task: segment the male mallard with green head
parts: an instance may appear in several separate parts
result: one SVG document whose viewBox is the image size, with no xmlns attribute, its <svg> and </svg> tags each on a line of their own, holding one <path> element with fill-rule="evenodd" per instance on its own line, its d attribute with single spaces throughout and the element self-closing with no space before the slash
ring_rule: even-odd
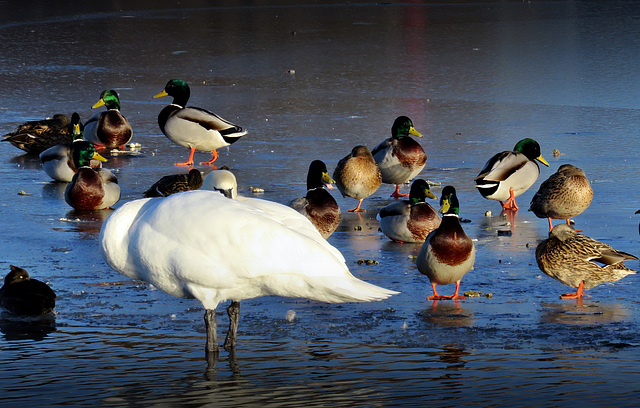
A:
<svg viewBox="0 0 640 408">
<path fill-rule="evenodd" d="M 121 107 L 119 97 L 115 90 L 106 90 L 101 93 L 100 98 L 91 108 L 94 109 L 105 105 L 108 110 L 94 114 L 85 124 L 84 138 L 95 145 L 109 149 L 121 148 L 129 142 L 134 134 L 128 120 L 119 112 Z"/>
<path fill-rule="evenodd" d="M 443 215 L 440 226 L 430 233 L 427 237 L 419 252 L 416 262 L 419 271 L 428 277 L 431 282 L 434 294 L 428 300 L 457 299 L 463 299 L 465 295 L 459 295 L 460 282 L 463 276 L 473 268 L 475 257 L 475 247 L 471 239 L 467 236 L 462 227 L 459 218 L 459 203 L 454 186 L 446 186 L 442 191 L 440 211 Z M 454 294 L 450 296 L 442 296 L 437 293 L 436 285 L 446 285 L 456 282 L 456 288 Z"/>
<path fill-rule="evenodd" d="M 399 193 L 400 185 L 414 178 L 421 172 L 425 165 L 427 160 L 427 155 L 422 146 L 413 139 L 410 135 L 421 137 L 423 136 L 415 129 L 412 120 L 405 116 L 400 116 L 394 122 L 391 130 L 392 136 L 382 142 L 372 150 L 372 154 L 376 162 L 379 166 L 382 176 L 382 183 L 395 184 L 395 191 L 390 195 L 393 197 L 407 197 L 408 195 Z"/>
<path fill-rule="evenodd" d="M 515 198 L 523 193 L 534 184 L 539 175 L 540 171 L 537 161 L 549 167 L 549 163 L 542 157 L 539 144 L 534 139 L 526 138 L 516 144 L 513 151 L 504 151 L 495 155 L 488 161 L 475 179 L 476 187 L 484 198 L 500 201 L 503 210 L 518 210 Z"/>
<path fill-rule="evenodd" d="M 305 196 L 291 201 L 289 205 L 309 219 L 326 240 L 336 229 L 340 223 L 341 217 L 341 211 L 334 197 L 328 192 L 326 188 L 333 189 L 332 183 L 336 182 L 330 178 L 326 165 L 322 160 L 313 160 L 309 167 L 307 177 L 307 192 Z"/>
<path fill-rule="evenodd" d="M 212 159 L 199 164 L 213 164 L 218 156 L 216 149 L 231 145 L 247 134 L 246 130 L 222 118 L 213 112 L 200 108 L 186 106 L 190 96 L 190 88 L 184 80 L 172 79 L 166 84 L 164 90 L 153 97 L 173 96 L 173 102 L 162 110 L 158 117 L 159 126 L 164 135 L 176 144 L 190 149 L 190 155 L 187 161 L 182 163 L 175 163 L 175 165 L 185 165 L 190 166 L 194 163 L 193 159 L 195 151 L 212 151 Z"/>
<path fill-rule="evenodd" d="M 412 184 L 408 200 L 403 200 L 392 203 L 382 208 L 379 212 L 378 217 L 380 221 L 380 229 L 385 235 L 394 241 L 401 242 L 424 242 L 428 234 L 440 225 L 441 219 L 436 210 L 426 202 L 426 198 L 436 199 L 437 198 L 431 191 L 427 182 L 422 179 L 415 179 Z"/>
<path fill-rule="evenodd" d="M 58 145 L 48 149 L 41 154 L 40 157 L 44 171 L 54 180 L 64 182 L 70 182 L 78 169 L 77 164 L 79 159 L 83 163 L 89 163 L 89 167 L 100 167 L 100 165 L 92 165 L 96 163 L 106 162 L 106 159 L 97 152 L 93 144 L 83 140 L 77 140 L 69 146 Z"/>
<path fill-rule="evenodd" d="M 111 171 L 103 168 L 89 168 L 92 156 L 87 155 L 84 149 L 74 149 L 74 164 L 77 170 L 72 179 L 65 189 L 65 200 L 71 207 L 81 210 L 97 210 L 110 208 L 119 201 L 121 191 L 116 178 Z M 102 160 L 107 161 L 103 157 Z"/>
</svg>

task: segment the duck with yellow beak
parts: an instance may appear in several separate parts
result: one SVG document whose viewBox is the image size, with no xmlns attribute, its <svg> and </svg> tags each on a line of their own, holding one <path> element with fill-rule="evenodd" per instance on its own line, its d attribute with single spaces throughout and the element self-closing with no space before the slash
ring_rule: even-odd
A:
<svg viewBox="0 0 640 408">
<path fill-rule="evenodd" d="M 403 194 L 399 193 L 400 185 L 411 180 L 417 176 L 425 166 L 427 159 L 427 155 L 423 147 L 409 135 L 423 137 L 414 127 L 412 120 L 405 116 L 400 116 L 394 122 L 391 130 L 392 136 L 382 142 L 372 150 L 372 154 L 381 171 L 383 183 L 392 184 L 396 185 L 395 191 L 390 195 L 393 197 L 408 197 L 408 194 Z"/>
</svg>

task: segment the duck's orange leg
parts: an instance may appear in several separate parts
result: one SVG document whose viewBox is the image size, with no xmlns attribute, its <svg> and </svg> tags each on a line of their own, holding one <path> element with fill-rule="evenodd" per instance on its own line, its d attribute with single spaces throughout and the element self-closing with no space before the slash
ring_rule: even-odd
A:
<svg viewBox="0 0 640 408">
<path fill-rule="evenodd" d="M 462 299 L 466 299 L 466 296 L 462 295 L 459 295 L 459 289 L 461 281 L 460 280 L 456 282 L 456 288 L 454 294 L 450 296 L 446 296 L 440 295 L 437 292 L 435 283 L 432 283 L 432 287 L 433 289 L 434 295 L 427 298 L 429 300 L 447 300 L 451 299 L 455 300 Z"/>
<path fill-rule="evenodd" d="M 435 295 L 427 297 L 428 300 L 440 300 L 445 298 L 437 294 L 436 285 L 435 283 L 432 283 L 432 287 L 434 294 Z"/>
<path fill-rule="evenodd" d="M 195 151 L 196 150 L 194 146 L 190 150 L 190 154 L 188 160 L 185 162 L 180 163 L 176 163 L 173 165 L 180 166 L 192 166 L 194 162 L 193 160 Z"/>
<path fill-rule="evenodd" d="M 204 162 L 199 163 L 202 165 L 204 165 L 213 164 L 217 159 L 218 158 L 218 154 L 216 150 L 213 150 L 212 153 L 212 159 L 208 161 Z"/>
<path fill-rule="evenodd" d="M 399 192 L 400 185 L 398 184 L 397 183 L 395 190 L 390 196 L 396 198 L 404 197 L 408 197 L 410 195 L 408 194 L 404 194 Z"/>
<path fill-rule="evenodd" d="M 552 221 L 552 219 L 550 218 L 548 218 L 549 228 L 549 232 L 551 232 L 553 228 Z"/>
<path fill-rule="evenodd" d="M 459 290 L 461 282 L 460 280 L 456 282 L 456 288 L 454 293 L 451 299 L 457 300 L 458 299 L 464 299 L 467 297 L 464 295 L 459 295 Z"/>
<path fill-rule="evenodd" d="M 559 296 L 563 299 L 581 299 L 584 297 L 584 293 L 583 289 L 584 285 L 584 281 L 581 281 L 575 293 L 570 293 Z"/>
<path fill-rule="evenodd" d="M 513 188 L 510 188 L 510 195 L 506 202 L 503 203 L 501 202 L 504 211 L 505 210 L 519 210 L 519 208 L 516 203 L 515 198 L 514 191 L 513 193 Z"/>
<path fill-rule="evenodd" d="M 348 212 L 363 212 L 367 210 L 361 208 L 361 205 L 363 201 L 363 199 L 360 199 L 358 203 L 357 207 L 353 208 L 354 209 L 349 209 Z"/>
</svg>

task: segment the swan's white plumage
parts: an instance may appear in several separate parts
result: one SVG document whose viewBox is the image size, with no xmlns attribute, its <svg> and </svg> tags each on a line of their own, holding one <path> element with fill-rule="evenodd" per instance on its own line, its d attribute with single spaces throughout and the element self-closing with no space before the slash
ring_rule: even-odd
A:
<svg viewBox="0 0 640 408">
<path fill-rule="evenodd" d="M 362 281 L 352 276 L 339 252 L 288 226 L 264 210 L 245 202 L 229 199 L 216 192 L 206 191 L 190 191 L 163 198 L 136 200 L 125 205 L 113 213 L 105 223 L 100 236 L 101 250 L 108 264 L 117 271 L 132 278 L 146 281 L 174 296 L 199 299 L 206 309 L 215 309 L 218 303 L 228 299 L 237 301 L 267 295 L 307 298 L 325 302 L 350 302 L 380 300 L 397 293 Z"/>
<path fill-rule="evenodd" d="M 235 199 L 264 211 L 272 218 L 304 235 L 310 238 L 326 248 L 330 251 L 343 262 L 345 261 L 343 255 L 336 248 L 329 244 L 309 219 L 291 207 L 282 204 L 267 200 L 241 196 L 237 196 L 237 180 L 231 171 L 225 170 L 214 170 L 205 177 L 201 190 L 208 190 L 220 192 L 226 196 Z"/>
</svg>

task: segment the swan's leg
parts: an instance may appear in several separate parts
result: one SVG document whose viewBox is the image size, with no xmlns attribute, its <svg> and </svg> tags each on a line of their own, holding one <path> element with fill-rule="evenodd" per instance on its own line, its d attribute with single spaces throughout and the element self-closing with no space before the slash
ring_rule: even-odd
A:
<svg viewBox="0 0 640 408">
<path fill-rule="evenodd" d="M 206 309 L 204 318 L 207 336 L 206 347 L 206 353 L 219 353 L 219 348 L 217 338 L 217 321 L 215 309 Z"/>
<path fill-rule="evenodd" d="M 236 301 L 232 301 L 227 310 L 229 318 L 229 328 L 223 347 L 228 351 L 235 348 L 236 344 L 237 336 L 237 331 L 239 322 L 240 308 L 240 302 Z"/>
</svg>

